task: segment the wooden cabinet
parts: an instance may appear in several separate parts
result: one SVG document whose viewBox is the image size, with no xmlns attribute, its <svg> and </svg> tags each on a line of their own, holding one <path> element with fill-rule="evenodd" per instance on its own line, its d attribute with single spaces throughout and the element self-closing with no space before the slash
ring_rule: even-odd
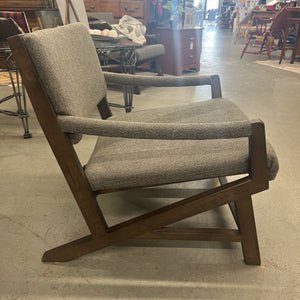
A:
<svg viewBox="0 0 300 300">
<path fill-rule="evenodd" d="M 165 55 L 161 57 L 161 62 L 162 68 L 164 73 L 174 75 L 182 75 L 183 70 L 194 69 L 197 73 L 200 69 L 200 59 L 202 47 L 202 28 L 174 29 L 162 28 L 158 28 L 157 31 L 160 36 L 160 41 L 165 47 Z"/>
<path fill-rule="evenodd" d="M 142 1 L 120 1 L 120 13 L 122 16 L 125 15 L 129 15 L 133 17 L 143 19 L 144 17 L 144 2 Z"/>
<path fill-rule="evenodd" d="M 0 0 L 0 9 L 3 10 L 22 11 L 34 10 L 35 9 L 48 6 L 47 5 L 47 1 L 43 0 Z"/>
<path fill-rule="evenodd" d="M 132 1 L 128 0 L 124 1 L 125 0 L 84 0 L 85 6 L 87 11 L 96 12 L 111 12 L 116 19 L 120 19 L 123 15 L 129 15 L 140 20 L 142 23 L 146 24 L 148 19 L 148 0 L 136 0 Z"/>
</svg>

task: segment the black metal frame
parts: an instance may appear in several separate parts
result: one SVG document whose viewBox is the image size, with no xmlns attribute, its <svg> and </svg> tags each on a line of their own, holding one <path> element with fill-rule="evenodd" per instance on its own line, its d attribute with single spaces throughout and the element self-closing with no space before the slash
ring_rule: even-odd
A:
<svg viewBox="0 0 300 300">
<path fill-rule="evenodd" d="M 111 44 L 94 41 L 97 52 L 101 66 L 103 70 L 107 70 L 111 68 L 121 68 L 122 73 L 134 74 L 136 66 L 137 60 L 135 50 L 142 47 L 142 45 L 133 43 L 123 44 Z M 124 108 L 126 112 L 130 112 L 133 108 L 132 104 L 133 100 L 134 86 L 123 86 L 124 105 L 113 103 L 108 104 L 113 107 Z M 118 55 L 111 55 L 116 54 Z"/>
<path fill-rule="evenodd" d="M 11 99 L 15 98 L 17 106 L 17 111 L 12 111 L 0 109 L 0 113 L 10 116 L 20 117 L 24 130 L 23 138 L 31 138 L 32 134 L 29 131 L 29 126 L 28 121 L 29 115 L 27 109 L 25 88 L 24 87 L 18 71 L 15 65 L 13 57 L 10 49 L 5 47 L 6 48 L 0 48 L 0 57 L 3 61 L 5 65 L 5 69 L 1 69 L 0 72 L 8 72 L 12 88 L 12 94 L 0 99 L 0 104 L 1 104 Z M 16 82 L 13 77 L 13 73 L 17 74 L 16 75 Z"/>
</svg>

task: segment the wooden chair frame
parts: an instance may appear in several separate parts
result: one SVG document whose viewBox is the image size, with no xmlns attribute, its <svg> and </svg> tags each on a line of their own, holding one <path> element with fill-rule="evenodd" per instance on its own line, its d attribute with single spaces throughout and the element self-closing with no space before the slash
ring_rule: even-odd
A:
<svg viewBox="0 0 300 300">
<path fill-rule="evenodd" d="M 270 58 L 271 60 L 271 53 L 270 55 L 273 39 L 271 34 L 269 31 L 268 27 L 267 27 L 269 22 L 270 23 L 273 21 L 270 19 L 262 18 L 258 16 L 255 16 L 252 20 L 252 25 L 256 26 L 256 30 L 252 32 L 248 32 L 245 46 L 240 57 L 240 59 L 242 59 L 245 53 L 252 54 L 258 54 L 267 55 L 269 60 Z M 259 37 L 263 38 L 261 46 L 260 46 L 258 51 L 247 51 L 248 47 L 250 43 L 253 38 L 257 39 Z"/>
<path fill-rule="evenodd" d="M 288 50 L 292 50 L 291 61 L 289 62 L 293 63 L 295 59 L 296 53 L 297 42 L 300 38 L 300 9 L 299 7 L 296 7 L 292 8 L 287 8 L 287 15 L 288 13 L 287 20 L 287 25 L 286 29 L 284 33 L 283 44 L 281 50 L 280 58 L 279 60 L 279 64 L 281 64 L 282 60 L 285 55 L 285 51 Z M 295 36 L 296 40 L 294 45 L 291 45 L 287 46 L 287 41 L 288 35 L 292 27 L 293 29 L 294 27 Z"/>
<path fill-rule="evenodd" d="M 42 258 L 42 262 L 61 262 L 68 261 L 97 250 L 128 239 L 151 239 L 184 240 L 218 241 L 227 242 L 240 242 L 242 246 L 245 264 L 260 265 L 260 258 L 251 195 L 259 192 L 268 189 L 268 173 L 264 124 L 259 120 L 252 123 L 252 134 L 249 140 L 250 174 L 229 184 L 224 177 L 220 179 L 220 186 L 150 212 L 110 227 L 107 224 L 96 199 L 97 194 L 113 191 L 103 190 L 95 193 L 91 188 L 73 146 L 63 132 L 57 121 L 57 117 L 43 90 L 41 82 L 33 64 L 24 46 L 20 36 L 16 36 L 9 39 L 9 43 L 38 119 L 61 169 L 79 207 L 91 234 L 45 252 Z M 166 226 L 181 220 L 215 208 L 229 203 L 238 229 L 200 228 L 180 229 Z M 104 97 L 98 106 L 101 115 L 104 119 L 110 116 L 110 110 Z"/>
<path fill-rule="evenodd" d="M 234 43 L 235 44 L 239 41 L 241 37 L 244 37 L 244 40 L 247 41 L 248 39 L 248 30 L 253 24 L 253 20 L 251 20 L 247 23 L 243 24 L 240 22 L 240 16 L 239 7 L 237 7 L 236 17 L 237 23 L 237 32 L 238 36 L 235 38 Z"/>
<path fill-rule="evenodd" d="M 253 23 L 256 24 L 256 31 L 249 33 L 249 37 L 244 48 L 240 57 L 241 60 L 245 53 L 254 54 L 258 54 L 267 55 L 269 60 L 271 59 L 271 51 L 281 50 L 283 42 L 283 35 L 288 25 L 287 18 L 288 14 L 287 9 L 296 5 L 296 1 L 292 1 L 287 3 L 275 17 L 270 19 L 262 18 L 257 16 L 253 18 Z M 263 38 L 261 46 L 259 51 L 246 51 L 249 45 L 252 37 L 261 37 Z M 281 46 L 273 46 L 274 40 L 275 38 L 279 38 Z M 267 25 L 268 23 L 272 23 L 268 29 Z"/>
</svg>

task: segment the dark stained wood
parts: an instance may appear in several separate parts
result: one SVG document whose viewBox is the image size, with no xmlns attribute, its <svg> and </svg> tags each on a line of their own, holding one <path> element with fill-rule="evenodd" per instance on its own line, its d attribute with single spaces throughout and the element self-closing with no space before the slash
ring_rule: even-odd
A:
<svg viewBox="0 0 300 300">
<path fill-rule="evenodd" d="M 249 145 L 250 167 L 251 172 L 250 176 L 254 184 L 253 191 L 253 195 L 255 192 L 256 187 L 258 192 L 269 188 L 268 171 L 268 167 L 266 147 L 265 130 L 264 123 L 260 120 L 252 120 L 252 134 L 249 140 Z"/>
<path fill-rule="evenodd" d="M 183 71 L 189 69 L 194 69 L 197 73 L 200 69 L 200 60 L 202 48 L 202 28 L 173 29 L 167 28 L 158 28 L 157 31 L 160 37 L 160 41 L 165 47 L 165 54 L 161 58 L 161 63 L 164 74 L 165 73 L 173 75 L 181 75 Z"/>
<path fill-rule="evenodd" d="M 129 239 L 137 238 L 145 233 L 150 232 L 161 227 L 169 225 L 186 218 L 228 203 L 237 197 L 237 196 L 247 194 L 251 185 L 249 178 L 245 178 L 238 181 L 238 183 L 231 183 L 226 186 L 213 189 L 196 195 L 137 217 L 133 218 L 132 219 L 107 228 L 107 234 L 91 241 L 81 240 L 76 241 L 47 251 L 47 259 L 58 259 L 60 251 L 63 258 L 67 260 L 74 259 L 73 254 L 70 248 L 74 248 L 77 255 L 81 250 L 84 254 L 88 253 L 86 247 L 93 251 L 115 244 L 115 243 Z M 66 259 L 69 255 L 72 257 Z"/>
<path fill-rule="evenodd" d="M 142 1 L 120 1 L 120 12 L 122 16 L 125 15 L 129 15 L 135 18 L 139 18 L 143 19 L 144 17 L 144 2 Z"/>
<path fill-rule="evenodd" d="M 238 220 L 236 211 L 235 207 L 234 202 L 230 202 L 232 203 L 228 203 L 228 205 L 235 221 L 235 222 L 238 227 Z"/>
<path fill-rule="evenodd" d="M 288 15 L 288 26 L 286 27 L 291 27 L 291 25 L 294 25 L 295 30 L 294 32 L 296 39 L 295 43 L 292 48 L 291 64 L 292 63 L 293 63 L 295 59 L 296 56 L 300 55 L 300 7 L 292 7 L 294 8 L 289 8 L 287 9 Z M 284 44 L 283 47 L 285 46 Z"/>
<path fill-rule="evenodd" d="M 104 1 L 100 0 L 84 0 L 85 7 L 87 11 L 96 12 L 108 12 L 112 13 L 115 18 L 120 16 L 119 4 L 119 0 L 108 0 Z"/>
<path fill-rule="evenodd" d="M 253 265 L 260 265 L 261 263 L 259 249 L 257 236 L 254 216 L 251 196 L 242 198 L 235 202 L 235 204 L 238 220 L 239 229 L 241 233 L 242 237 L 242 247 L 244 256 L 244 260 L 246 264 Z"/>
<path fill-rule="evenodd" d="M 97 106 L 101 117 L 103 118 L 101 119 L 106 119 L 110 117 L 111 115 L 112 117 L 112 113 L 111 111 L 108 103 L 106 98 L 103 98 L 99 103 Z"/>
<path fill-rule="evenodd" d="M 235 207 L 234 202 L 230 202 L 229 204 L 228 202 L 228 205 L 235 221 L 235 222 L 238 227 L 238 220 Z M 228 181 L 226 177 L 220 177 L 219 180 L 220 183 L 223 187 L 223 185 L 228 184 Z"/>
<path fill-rule="evenodd" d="M 152 239 L 175 240 L 188 240 L 209 241 L 232 242 L 241 242 L 241 236 L 238 230 L 231 229 L 209 228 L 179 228 L 167 227 L 161 229 L 155 230 L 152 232 L 146 233 L 138 237 L 140 239 Z"/>
<path fill-rule="evenodd" d="M 21 74 L 25 86 L 38 119 L 41 126 L 51 148 L 58 162 L 81 211 L 92 234 L 98 235 L 105 232 L 105 228 L 101 221 L 102 217 L 95 195 L 91 189 L 76 153 L 73 147 L 68 139 L 62 131 L 56 119 L 56 115 L 53 110 L 49 101 L 44 93 L 37 73 L 27 52 L 24 47 L 20 36 L 16 36 L 9 39 L 9 43 L 13 53 L 16 64 Z"/>
<path fill-rule="evenodd" d="M 0 10 L 10 10 L 14 11 L 19 10 L 23 11 L 32 10 L 40 8 L 44 8 L 47 7 L 47 1 L 43 0 L 0 0 Z"/>
<path fill-rule="evenodd" d="M 200 213 L 223 205 L 234 200 L 239 195 L 247 194 L 251 185 L 251 181 L 247 177 L 222 187 L 217 187 L 169 205 L 137 217 L 133 218 L 130 220 L 120 223 L 109 228 L 109 232 L 124 230 L 123 234 L 126 234 L 129 229 L 128 235 L 133 231 L 137 234 L 143 234 L 143 227 L 147 227 L 149 231 L 174 223 Z"/>
<path fill-rule="evenodd" d="M 252 135 L 249 141 L 250 163 L 250 175 L 243 178 L 195 195 L 113 226 L 109 228 L 98 205 L 95 194 L 91 189 L 73 146 L 66 135 L 62 131 L 56 119 L 56 115 L 43 91 L 43 86 L 31 60 L 22 42 L 22 36 L 17 36 L 9 39 L 9 43 L 15 59 L 16 64 L 21 74 L 37 117 L 53 152 L 71 190 L 91 233 L 92 234 L 47 251 L 42 258 L 43 261 L 68 261 L 97 250 L 129 239 L 147 238 L 152 239 L 176 239 L 237 242 L 242 242 L 245 264 L 260 264 L 251 195 L 268 188 L 267 163 L 264 131 L 264 127 L 261 121 L 252 122 Z M 164 227 L 181 220 L 232 202 L 235 203 L 237 221 L 239 229 L 201 228 L 184 229 Z M 111 114 L 106 99 L 102 99 L 98 107 L 101 115 L 104 119 Z"/>
<path fill-rule="evenodd" d="M 152 239 L 175 240 L 188 240 L 209 241 L 232 242 L 241 242 L 241 236 L 238 230 L 211 228 L 193 228 L 189 229 L 173 228 L 163 228 L 133 238 L 136 239 Z M 89 253 L 111 245 L 115 243 L 112 239 L 106 236 L 93 239 L 91 235 L 85 237 L 52 249 L 45 252 L 41 261 L 48 262 L 61 262 L 68 261 Z"/>
</svg>

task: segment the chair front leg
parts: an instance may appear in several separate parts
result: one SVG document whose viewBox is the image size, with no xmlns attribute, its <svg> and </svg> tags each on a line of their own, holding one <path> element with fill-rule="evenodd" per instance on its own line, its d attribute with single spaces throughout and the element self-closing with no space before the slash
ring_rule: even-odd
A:
<svg viewBox="0 0 300 300">
<path fill-rule="evenodd" d="M 244 259 L 245 264 L 252 265 L 259 265 L 261 264 L 259 248 L 256 229 L 252 201 L 250 194 L 244 198 L 239 200 L 234 203 L 236 211 L 238 225 L 242 238 L 242 247 Z"/>
</svg>

